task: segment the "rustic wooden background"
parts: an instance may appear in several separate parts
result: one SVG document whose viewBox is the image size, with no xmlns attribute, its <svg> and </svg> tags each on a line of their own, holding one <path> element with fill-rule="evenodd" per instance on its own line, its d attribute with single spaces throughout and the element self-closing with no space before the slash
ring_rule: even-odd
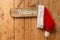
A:
<svg viewBox="0 0 60 40">
<path fill-rule="evenodd" d="M 21 0 L 0 0 L 0 40 L 60 40 L 60 0 L 39 0 L 39 4 L 41 5 L 45 5 L 49 10 L 51 14 L 51 15 L 55 21 L 56 23 L 56 27 L 51 33 L 50 37 L 49 38 L 45 38 L 44 35 L 44 31 L 36 28 L 36 22 L 37 24 L 36 20 L 37 21 L 36 19 L 38 18 L 12 18 L 10 14 L 10 9 L 13 8 L 17 7 L 17 3 L 18 5 Z M 30 6 L 31 5 L 36 3 L 36 0 L 24 0 L 24 2 L 18 7 L 20 8 L 24 8 L 25 7 L 26 8 Z M 34 6 L 33 8 L 35 8 Z"/>
</svg>

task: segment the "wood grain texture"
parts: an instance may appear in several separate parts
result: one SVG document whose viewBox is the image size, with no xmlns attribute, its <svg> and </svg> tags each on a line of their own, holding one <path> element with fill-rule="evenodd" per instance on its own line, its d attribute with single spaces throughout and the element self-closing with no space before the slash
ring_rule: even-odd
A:
<svg viewBox="0 0 60 40">
<path fill-rule="evenodd" d="M 0 40 L 14 40 L 14 22 L 12 17 L 11 19 L 10 12 L 10 8 L 13 8 L 13 0 L 0 0 Z"/>
<path fill-rule="evenodd" d="M 31 40 L 31 19 L 30 18 L 26 18 L 25 21 L 25 40 Z"/>
<path fill-rule="evenodd" d="M 29 18 L 25 18 L 25 40 L 31 40 L 31 19 Z M 25 0 L 25 8 L 29 8 L 29 2 L 30 4 L 29 0 Z"/>
<path fill-rule="evenodd" d="M 25 29 L 24 26 L 24 18 L 15 18 L 15 40 L 24 40 L 25 39 L 24 35 L 25 37 L 24 32 L 25 32 L 24 29 Z M 24 8 L 24 4 L 25 6 L 24 2 L 18 7 L 20 8 Z M 18 1 L 19 2 L 21 0 Z M 16 5 L 17 5 L 17 4 L 16 3 Z M 17 1 L 17 0 L 16 0 L 16 1 Z"/>
<path fill-rule="evenodd" d="M 22 18 L 18 19 L 15 19 L 15 40 L 24 40 L 24 19 Z"/>
</svg>

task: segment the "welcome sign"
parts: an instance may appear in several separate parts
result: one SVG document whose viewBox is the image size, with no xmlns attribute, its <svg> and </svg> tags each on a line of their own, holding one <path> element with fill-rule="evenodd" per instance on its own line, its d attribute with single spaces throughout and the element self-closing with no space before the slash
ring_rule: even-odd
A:
<svg viewBox="0 0 60 40">
<path fill-rule="evenodd" d="M 11 16 L 14 17 L 33 17 L 31 16 L 36 17 L 37 13 L 37 10 L 25 9 L 11 9 L 10 13 L 11 11 Z"/>
</svg>

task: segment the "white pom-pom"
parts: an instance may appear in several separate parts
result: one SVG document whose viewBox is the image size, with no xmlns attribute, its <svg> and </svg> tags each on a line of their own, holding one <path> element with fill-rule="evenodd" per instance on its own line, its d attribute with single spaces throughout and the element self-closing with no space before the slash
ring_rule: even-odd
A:
<svg viewBox="0 0 60 40">
<path fill-rule="evenodd" d="M 49 35 L 50 33 L 46 31 L 45 30 L 45 34 L 44 32 L 45 37 L 49 37 Z"/>
</svg>

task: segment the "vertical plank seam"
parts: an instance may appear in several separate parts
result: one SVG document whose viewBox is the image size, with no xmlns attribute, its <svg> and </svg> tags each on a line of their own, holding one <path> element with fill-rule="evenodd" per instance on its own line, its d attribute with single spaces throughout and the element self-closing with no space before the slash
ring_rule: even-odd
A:
<svg viewBox="0 0 60 40">
<path fill-rule="evenodd" d="M 14 19 L 14 40 L 15 40 L 15 17 Z"/>
<path fill-rule="evenodd" d="M 14 26 L 14 40 L 15 40 L 15 17 L 14 20 L 14 24 L 13 22 Z M 15 9 L 15 0 L 13 0 L 13 6 Z"/>
<path fill-rule="evenodd" d="M 25 40 L 25 17 L 24 19 L 24 40 Z M 24 1 L 24 8 L 25 6 L 25 0 Z"/>
</svg>

